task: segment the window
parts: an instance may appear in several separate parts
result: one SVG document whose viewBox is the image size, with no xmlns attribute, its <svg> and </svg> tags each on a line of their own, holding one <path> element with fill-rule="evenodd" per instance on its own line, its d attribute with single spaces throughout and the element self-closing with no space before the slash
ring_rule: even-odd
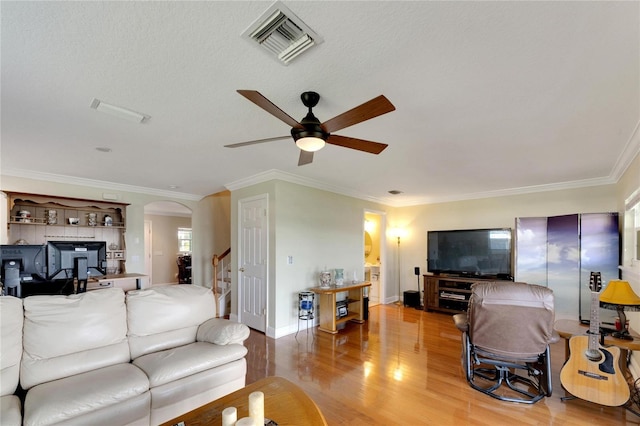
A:
<svg viewBox="0 0 640 426">
<path fill-rule="evenodd" d="M 178 240 L 179 252 L 184 253 L 192 251 L 192 228 L 178 228 Z"/>
</svg>

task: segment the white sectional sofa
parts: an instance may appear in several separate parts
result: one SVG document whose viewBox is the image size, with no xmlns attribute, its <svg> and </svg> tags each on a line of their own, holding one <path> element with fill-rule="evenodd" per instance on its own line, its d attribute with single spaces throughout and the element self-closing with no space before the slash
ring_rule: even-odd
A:
<svg viewBox="0 0 640 426">
<path fill-rule="evenodd" d="M 15 394 L 19 383 L 19 373 L 22 354 L 22 341 L 23 313 L 22 300 L 14 297 L 0 297 L 0 424 L 4 426 L 16 426 L 21 425 L 21 401 Z"/>
<path fill-rule="evenodd" d="M 23 300 L 2 296 L 2 344 L 0 362 L 2 369 L 2 409 L 0 423 L 9 424 L 5 419 L 13 419 L 18 405 L 16 424 L 20 424 L 20 403 L 10 399 L 16 384 L 14 380 L 5 382 L 16 362 L 20 362 L 20 384 L 25 392 L 22 423 L 26 426 L 53 425 L 156 425 L 243 387 L 245 383 L 247 350 L 242 343 L 249 335 L 249 329 L 244 325 L 215 317 L 215 304 L 211 290 L 193 285 L 175 285 L 125 292 L 120 289 L 108 288 L 70 296 L 32 296 Z M 14 331 L 10 336 L 20 335 L 21 357 L 13 351 L 5 356 L 5 316 L 18 318 L 12 324 Z M 5 305 L 13 308 L 14 314 L 9 315 Z"/>
</svg>

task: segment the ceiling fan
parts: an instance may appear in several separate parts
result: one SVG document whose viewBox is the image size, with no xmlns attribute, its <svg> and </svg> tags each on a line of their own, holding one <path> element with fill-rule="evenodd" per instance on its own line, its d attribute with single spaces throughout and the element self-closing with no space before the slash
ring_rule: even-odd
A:
<svg viewBox="0 0 640 426">
<path fill-rule="evenodd" d="M 395 110 L 394 106 L 385 96 L 381 95 L 329 120 L 322 123 L 313 115 L 312 108 L 316 106 L 320 98 L 319 94 L 315 92 L 304 92 L 301 96 L 302 103 L 309 109 L 307 115 L 299 122 L 288 115 L 260 93 L 253 90 L 236 90 L 239 94 L 274 116 L 292 127 L 291 134 L 296 144 L 301 149 L 298 166 L 312 163 L 314 152 L 322 148 L 327 143 L 379 155 L 388 145 L 381 143 L 332 134 L 334 132 Z M 288 138 L 290 136 L 281 136 L 227 145 L 225 147 L 234 148 Z"/>
</svg>

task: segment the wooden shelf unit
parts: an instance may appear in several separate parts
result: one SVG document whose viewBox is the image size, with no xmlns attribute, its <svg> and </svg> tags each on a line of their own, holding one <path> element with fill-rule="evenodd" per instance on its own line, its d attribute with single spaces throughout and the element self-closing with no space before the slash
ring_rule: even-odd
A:
<svg viewBox="0 0 640 426">
<path fill-rule="evenodd" d="M 125 273 L 126 249 L 125 245 L 126 219 L 126 208 L 128 204 L 95 200 L 91 200 L 25 193 L 7 192 L 8 200 L 7 208 L 8 244 L 16 244 L 17 241 L 22 240 L 29 244 L 45 244 L 49 241 L 105 241 L 107 246 L 107 274 Z M 57 223 L 50 223 L 48 219 L 49 210 L 56 210 Z M 78 218 L 78 224 L 69 224 L 68 218 Z M 20 211 L 29 211 L 30 217 L 24 217 L 20 215 Z M 95 214 L 95 222 L 90 223 L 89 214 Z M 104 221 L 106 216 L 111 217 L 111 222 Z"/>
<path fill-rule="evenodd" d="M 337 326 L 348 321 L 353 321 L 359 323 L 364 323 L 364 288 L 371 286 L 371 282 L 361 282 L 352 284 L 346 284 L 342 286 L 332 286 L 327 288 L 319 287 L 312 288 L 311 291 L 318 295 L 319 305 L 319 330 L 329 333 L 334 334 L 338 332 Z M 339 318 L 336 311 L 337 305 L 337 294 L 347 292 L 348 294 L 346 301 L 347 305 L 347 315 Z"/>
<path fill-rule="evenodd" d="M 436 311 L 448 313 L 457 313 L 466 312 L 471 294 L 470 288 L 473 283 L 485 281 L 502 281 L 494 279 L 472 278 L 450 276 L 432 275 L 423 275 L 424 280 L 425 298 L 424 310 L 429 311 Z"/>
</svg>

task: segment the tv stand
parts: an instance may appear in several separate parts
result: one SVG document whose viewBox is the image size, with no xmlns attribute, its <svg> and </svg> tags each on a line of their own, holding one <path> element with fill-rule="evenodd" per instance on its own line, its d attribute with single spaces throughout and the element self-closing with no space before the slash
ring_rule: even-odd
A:
<svg viewBox="0 0 640 426">
<path fill-rule="evenodd" d="M 476 282 L 482 282 L 499 281 L 509 282 L 505 280 L 471 277 L 462 277 L 439 275 L 423 275 L 425 292 L 425 302 L 424 307 L 425 311 L 436 311 L 453 314 L 466 312 L 468 307 L 468 302 L 471 295 L 471 285 Z"/>
</svg>

